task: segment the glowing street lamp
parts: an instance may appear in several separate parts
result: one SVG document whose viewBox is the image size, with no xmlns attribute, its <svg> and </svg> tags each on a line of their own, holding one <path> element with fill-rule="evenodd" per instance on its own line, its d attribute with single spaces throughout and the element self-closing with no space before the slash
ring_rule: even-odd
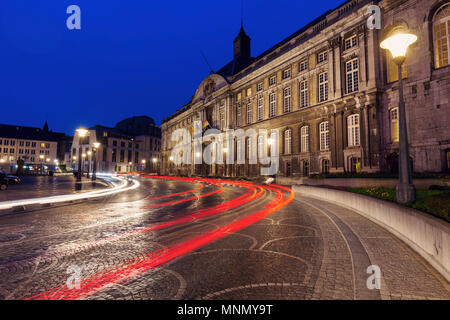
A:
<svg viewBox="0 0 450 320">
<path fill-rule="evenodd" d="M 396 190 L 397 198 L 397 202 L 402 203 L 414 203 L 416 200 L 416 191 L 414 186 L 412 183 L 412 174 L 411 163 L 409 155 L 409 146 L 407 130 L 405 104 L 403 94 L 403 84 L 402 65 L 406 58 L 406 53 L 409 46 L 417 41 L 417 36 L 402 29 L 397 29 L 390 33 L 387 38 L 381 42 L 380 47 L 387 50 L 391 53 L 393 60 L 397 65 L 398 70 L 399 104 L 399 183 Z"/>
<path fill-rule="evenodd" d="M 87 129 L 83 128 L 79 128 L 75 130 L 79 137 L 79 150 L 78 154 L 80 155 L 82 151 L 82 138 L 86 137 L 89 133 L 89 132 Z M 79 182 L 81 181 L 82 173 L 82 161 L 80 160 L 84 160 L 84 157 L 81 158 L 83 159 L 79 159 L 78 164 L 77 182 Z"/>
<path fill-rule="evenodd" d="M 93 142 L 93 168 L 92 181 L 95 181 L 96 179 L 97 164 L 96 155 L 97 151 L 101 145 L 99 142 L 95 142 L 94 144 Z"/>
</svg>

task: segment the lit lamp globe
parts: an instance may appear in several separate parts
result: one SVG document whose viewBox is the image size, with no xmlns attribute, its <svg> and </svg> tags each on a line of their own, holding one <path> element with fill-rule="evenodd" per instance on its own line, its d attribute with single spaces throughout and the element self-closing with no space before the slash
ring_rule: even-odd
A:
<svg viewBox="0 0 450 320">
<path fill-rule="evenodd" d="M 396 31 L 391 34 L 385 39 L 381 42 L 380 47 L 387 50 L 391 53 L 393 60 L 397 65 L 401 65 L 405 61 L 406 55 L 407 50 L 409 46 L 417 41 L 417 36 L 411 33 L 404 31 Z"/>
<path fill-rule="evenodd" d="M 97 149 L 99 148 L 101 144 L 97 142 L 96 142 L 94 143 L 93 144 L 94 148 Z"/>
<path fill-rule="evenodd" d="M 88 134 L 88 130 L 84 128 L 78 128 L 76 131 L 80 137 L 84 137 Z"/>
</svg>

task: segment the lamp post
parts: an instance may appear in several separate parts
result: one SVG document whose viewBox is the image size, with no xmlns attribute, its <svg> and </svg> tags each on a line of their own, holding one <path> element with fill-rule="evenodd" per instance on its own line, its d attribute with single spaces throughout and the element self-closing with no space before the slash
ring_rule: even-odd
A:
<svg viewBox="0 0 450 320">
<path fill-rule="evenodd" d="M 88 157 L 88 162 L 87 175 L 87 179 L 91 178 L 90 177 L 91 164 L 92 156 L 92 151 L 88 151 L 87 153 Z"/>
<path fill-rule="evenodd" d="M 153 169 L 154 173 L 157 173 L 157 158 L 154 157 L 152 160 L 153 164 Z"/>
<path fill-rule="evenodd" d="M 101 144 L 97 142 L 93 143 L 93 166 L 92 181 L 95 181 L 96 179 L 97 164 L 96 155 L 97 151 L 99 148 Z"/>
<path fill-rule="evenodd" d="M 141 167 L 141 173 L 144 173 L 145 165 L 146 165 L 146 161 L 144 158 L 141 162 L 142 166 Z"/>
<path fill-rule="evenodd" d="M 409 155 L 409 147 L 407 131 L 405 104 L 403 96 L 402 65 L 406 58 L 406 53 L 409 46 L 417 41 L 417 36 L 404 30 L 398 29 L 393 32 L 385 39 L 381 42 L 380 47 L 389 50 L 395 63 L 397 64 L 398 70 L 399 106 L 399 183 L 396 190 L 397 198 L 397 202 L 404 204 L 405 203 L 414 203 L 416 199 L 416 191 L 414 186 L 412 183 L 412 176 L 411 163 Z"/>
<path fill-rule="evenodd" d="M 169 162 L 169 169 L 171 175 L 172 173 L 173 167 L 173 163 L 174 159 L 173 156 L 170 156 L 169 159 L 170 164 Z"/>
<path fill-rule="evenodd" d="M 79 150 L 78 154 L 79 156 L 77 178 L 77 182 L 79 182 L 81 181 L 82 173 L 82 166 L 81 161 L 84 160 L 81 155 L 82 151 L 82 146 L 81 139 L 88 135 L 88 130 L 84 128 L 79 128 L 75 131 L 78 133 L 79 139 Z"/>
<path fill-rule="evenodd" d="M 82 169 L 81 173 L 84 169 L 85 171 L 85 166 L 86 156 L 87 156 L 84 152 L 81 156 L 82 160 L 81 158 L 82 165 Z"/>
<path fill-rule="evenodd" d="M 45 157 L 43 156 L 45 155 L 40 155 L 39 158 L 40 158 L 41 166 L 41 175 L 43 175 L 43 162 Z"/>
<path fill-rule="evenodd" d="M 76 162 L 77 158 L 76 156 L 73 156 L 72 160 L 74 161 L 72 162 Z M 72 166 L 73 170 L 75 170 L 75 166 L 73 164 Z"/>
</svg>

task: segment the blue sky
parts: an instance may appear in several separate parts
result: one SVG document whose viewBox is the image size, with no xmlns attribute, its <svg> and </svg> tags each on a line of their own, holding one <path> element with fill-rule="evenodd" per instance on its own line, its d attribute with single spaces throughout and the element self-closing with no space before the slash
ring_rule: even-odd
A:
<svg viewBox="0 0 450 320">
<path fill-rule="evenodd" d="M 135 115 L 150 115 L 159 125 L 161 120 L 188 102 L 203 79 L 209 74 L 209 70 L 201 55 L 200 50 L 204 52 L 213 69 L 217 70 L 232 59 L 232 41 L 239 32 L 241 15 L 241 0 L 215 1 L 186 1 L 112 0 L 108 1 L 98 0 L 3 0 L 0 13 L 0 123 L 34 126 L 42 126 L 46 118 L 52 130 L 70 134 L 77 126 L 92 126 L 96 124 L 111 126 L 123 119 Z M 344 0 L 303 1 L 281 0 L 274 1 L 254 0 L 244 0 L 244 23 L 246 32 L 252 39 L 252 55 L 256 56 L 274 45 L 323 13 L 340 5 Z M 66 26 L 66 8 L 73 3 L 81 8 L 81 30 L 68 30 Z"/>
</svg>

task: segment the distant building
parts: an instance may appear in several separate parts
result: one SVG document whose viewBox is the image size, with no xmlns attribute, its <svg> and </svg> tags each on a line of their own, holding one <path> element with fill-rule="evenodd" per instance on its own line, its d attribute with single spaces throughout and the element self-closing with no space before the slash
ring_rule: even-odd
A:
<svg viewBox="0 0 450 320">
<path fill-rule="evenodd" d="M 94 143 L 100 143 L 99 149 L 95 151 L 95 159 L 97 166 L 97 171 L 108 172 L 158 172 L 160 164 L 161 132 L 159 127 L 155 124 L 153 119 L 147 116 L 140 116 L 126 119 L 120 122 L 113 128 L 100 125 L 97 125 L 88 129 L 88 135 L 82 139 L 75 131 L 70 156 L 72 169 L 78 170 L 79 162 L 82 158 L 82 170 L 91 172 L 94 164 Z"/>
<path fill-rule="evenodd" d="M 25 166 L 25 171 L 29 173 L 37 173 L 42 171 L 46 171 L 45 167 L 53 170 L 59 161 L 57 157 L 58 151 L 58 138 L 52 133 L 39 128 L 10 125 L 0 125 L 0 168 L 9 173 L 15 173 L 17 168 L 17 161 L 20 159 L 24 160 Z"/>
</svg>

